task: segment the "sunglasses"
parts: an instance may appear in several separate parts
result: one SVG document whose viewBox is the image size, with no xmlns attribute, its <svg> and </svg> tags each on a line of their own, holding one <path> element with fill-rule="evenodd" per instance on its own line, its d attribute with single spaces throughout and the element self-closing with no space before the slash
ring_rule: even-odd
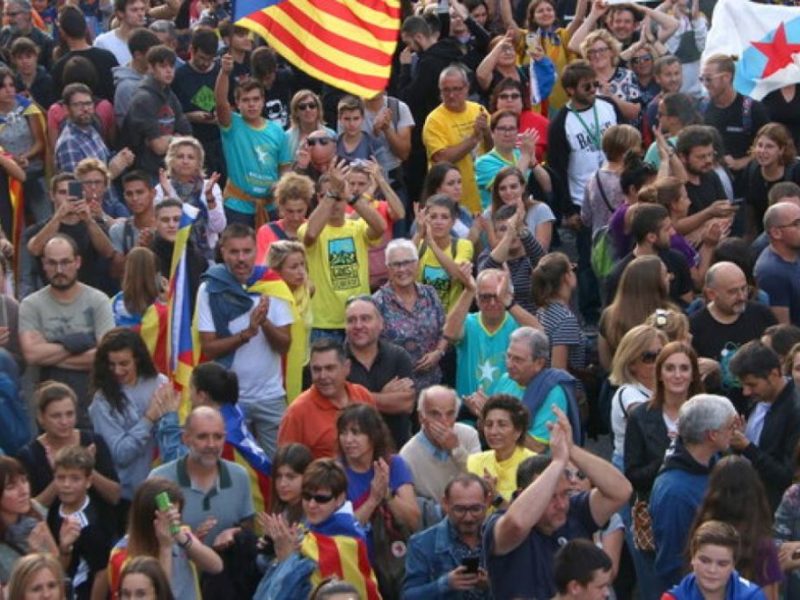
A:
<svg viewBox="0 0 800 600">
<path fill-rule="evenodd" d="M 581 481 L 586 480 L 587 476 L 582 470 L 565 469 L 564 474 L 567 479 L 574 480 L 576 479 Z"/>
<path fill-rule="evenodd" d="M 651 55 L 642 55 L 644 56 L 636 57 L 632 58 L 630 62 L 631 62 L 632 65 L 637 65 L 641 63 L 651 62 L 653 58 Z"/>
<path fill-rule="evenodd" d="M 519 93 L 502 93 L 498 95 L 498 99 L 505 100 L 517 100 L 521 98 L 521 94 Z"/>
<path fill-rule="evenodd" d="M 652 351 L 648 351 L 641 354 L 641 359 L 642 363 L 647 364 L 654 364 L 660 352 Z"/>
<path fill-rule="evenodd" d="M 326 146 L 333 141 L 329 138 L 309 138 L 305 141 L 307 141 L 308 146 L 314 146 L 319 143 L 321 146 Z"/>
<path fill-rule="evenodd" d="M 305 110 L 316 109 L 318 105 L 314 102 L 306 102 L 304 103 L 298 103 L 297 105 L 297 109 L 300 110 Z"/>
<path fill-rule="evenodd" d="M 307 492 L 302 492 L 302 499 L 309 502 L 313 500 L 318 504 L 325 504 L 330 502 L 336 497 L 332 494 L 314 494 Z"/>
<path fill-rule="evenodd" d="M 399 269 L 412 266 L 419 261 L 416 259 L 408 259 L 404 260 L 393 261 L 386 264 L 389 268 Z"/>
</svg>

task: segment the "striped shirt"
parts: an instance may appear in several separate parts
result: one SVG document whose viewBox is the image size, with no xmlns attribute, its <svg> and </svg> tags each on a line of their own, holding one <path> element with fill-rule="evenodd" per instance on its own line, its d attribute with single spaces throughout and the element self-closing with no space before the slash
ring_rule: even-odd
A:
<svg viewBox="0 0 800 600">
<path fill-rule="evenodd" d="M 563 345 L 568 346 L 568 369 L 583 369 L 586 365 L 586 351 L 585 338 L 579 324 L 578 320 L 569 307 L 559 302 L 553 302 L 548 305 L 537 310 L 536 315 L 543 327 L 549 339 L 551 354 L 554 346 Z"/>
</svg>

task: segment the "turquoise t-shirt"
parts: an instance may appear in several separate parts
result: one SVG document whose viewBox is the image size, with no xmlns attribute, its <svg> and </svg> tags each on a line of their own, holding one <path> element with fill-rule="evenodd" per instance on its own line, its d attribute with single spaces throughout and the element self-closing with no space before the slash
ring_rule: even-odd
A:
<svg viewBox="0 0 800 600">
<path fill-rule="evenodd" d="M 280 126 L 272 121 L 266 121 L 263 127 L 257 129 L 248 125 L 239 113 L 233 113 L 229 128 L 220 127 L 223 151 L 228 170 L 228 176 L 238 188 L 250 195 L 265 198 L 279 177 L 279 166 L 291 163 L 291 157 L 284 133 Z M 252 203 L 226 196 L 224 203 L 229 209 L 246 214 L 255 214 L 255 208 Z"/>
<path fill-rule="evenodd" d="M 514 162 L 508 162 L 497 152 L 493 150 L 477 158 L 475 162 L 475 174 L 480 196 L 482 210 L 486 210 L 491 204 L 491 188 L 498 172 L 503 168 L 515 165 L 520 156 L 520 149 L 514 149 L 513 154 Z"/>
<path fill-rule="evenodd" d="M 490 389 L 501 376 L 506 373 L 505 354 L 509 344 L 511 333 L 520 326 L 510 314 L 506 313 L 503 322 L 495 332 L 491 333 L 486 329 L 479 318 L 480 313 L 471 313 L 466 317 L 464 325 L 464 337 L 456 344 L 457 362 L 456 385 L 457 392 L 461 397 L 474 393 L 480 386 L 485 390 Z"/>
<path fill-rule="evenodd" d="M 567 397 L 561 385 L 556 385 L 548 394 L 540 410 L 532 418 L 532 424 L 528 431 L 529 435 L 537 441 L 543 443 L 549 443 L 550 430 L 546 427 L 548 423 L 553 423 L 557 420 L 552 410 L 552 405 L 556 406 L 566 414 L 567 410 Z M 525 389 L 512 379 L 505 372 L 494 385 L 486 391 L 487 395 L 498 394 L 509 394 L 523 400 Z"/>
</svg>

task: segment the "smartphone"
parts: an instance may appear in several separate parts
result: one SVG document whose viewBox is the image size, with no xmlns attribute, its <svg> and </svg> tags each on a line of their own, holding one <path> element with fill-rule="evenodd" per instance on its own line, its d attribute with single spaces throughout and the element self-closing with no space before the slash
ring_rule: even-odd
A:
<svg viewBox="0 0 800 600">
<path fill-rule="evenodd" d="M 730 201 L 731 204 L 734 205 L 738 205 L 744 203 L 745 198 L 743 197 L 738 197 L 731 200 Z"/>
<path fill-rule="evenodd" d="M 479 560 L 480 560 L 478 556 L 469 556 L 462 559 L 461 566 L 465 567 L 466 573 L 471 574 L 475 574 L 478 572 L 479 564 Z"/>
<path fill-rule="evenodd" d="M 72 201 L 80 201 L 83 197 L 83 187 L 81 183 L 77 181 L 69 181 L 68 184 L 68 194 L 71 198 Z"/>
</svg>

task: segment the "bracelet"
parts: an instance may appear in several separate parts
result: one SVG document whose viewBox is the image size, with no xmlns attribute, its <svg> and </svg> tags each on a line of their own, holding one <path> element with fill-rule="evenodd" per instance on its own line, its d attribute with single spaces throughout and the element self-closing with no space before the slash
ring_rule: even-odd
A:
<svg viewBox="0 0 800 600">
<path fill-rule="evenodd" d="M 504 307 L 506 311 L 510 311 L 517 303 L 515 299 L 512 299 L 512 300 L 508 305 Z"/>
<path fill-rule="evenodd" d="M 341 199 L 341 196 L 329 190 L 329 191 L 326 192 L 325 196 L 332 199 L 337 201 Z"/>
<path fill-rule="evenodd" d="M 176 542 L 184 551 L 188 551 L 191 547 L 193 543 L 193 537 L 190 533 L 186 533 L 187 538 L 185 542 L 184 543 Z"/>
</svg>

